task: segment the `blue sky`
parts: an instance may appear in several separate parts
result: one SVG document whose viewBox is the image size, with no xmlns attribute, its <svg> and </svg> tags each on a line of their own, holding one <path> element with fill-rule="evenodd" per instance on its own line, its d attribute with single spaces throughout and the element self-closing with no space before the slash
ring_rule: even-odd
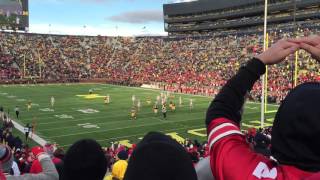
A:
<svg viewBox="0 0 320 180">
<path fill-rule="evenodd" d="M 43 33 L 66 34 L 83 35 L 81 34 L 91 35 L 128 36 L 145 34 L 160 35 L 165 35 L 163 23 L 162 4 L 170 2 L 176 2 L 191 1 L 189 0 L 29 0 L 30 32 Z"/>
</svg>

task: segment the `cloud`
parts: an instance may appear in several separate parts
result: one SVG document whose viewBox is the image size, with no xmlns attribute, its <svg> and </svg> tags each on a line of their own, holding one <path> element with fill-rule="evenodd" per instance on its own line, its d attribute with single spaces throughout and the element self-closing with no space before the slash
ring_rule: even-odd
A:
<svg viewBox="0 0 320 180">
<path fill-rule="evenodd" d="M 117 22 L 123 22 L 127 23 L 140 24 L 152 22 L 163 22 L 163 14 L 162 10 L 140 10 L 138 11 L 134 11 L 126 12 L 113 16 L 106 18 L 106 20 L 109 20 Z"/>
</svg>

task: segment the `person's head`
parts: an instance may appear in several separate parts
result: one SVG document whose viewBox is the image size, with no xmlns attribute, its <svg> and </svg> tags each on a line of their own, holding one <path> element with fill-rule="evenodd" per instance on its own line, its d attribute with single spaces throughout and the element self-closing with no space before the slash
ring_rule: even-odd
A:
<svg viewBox="0 0 320 180">
<path fill-rule="evenodd" d="M 0 162 L 2 169 L 3 172 L 6 173 L 10 173 L 12 167 L 13 161 L 13 155 L 11 150 L 10 147 L 7 146 L 3 144 L 0 144 Z"/>
<path fill-rule="evenodd" d="M 190 157 L 183 147 L 176 141 L 169 137 L 160 133 L 152 132 L 147 134 L 141 142 L 137 146 L 133 152 L 130 158 L 128 163 L 128 167 L 125 175 L 124 180 L 137 180 L 135 179 L 144 180 L 161 180 L 165 179 L 170 180 L 196 180 L 197 176 Z"/>
<path fill-rule="evenodd" d="M 60 159 L 64 159 L 65 153 L 63 149 L 62 148 L 58 148 L 54 151 L 53 156 Z"/>
<path fill-rule="evenodd" d="M 275 118 L 272 130 L 272 138 L 271 142 L 272 146 L 272 155 L 278 160 L 280 164 L 291 165 L 303 170 L 313 172 L 320 171 L 320 149 L 319 151 L 320 143 L 318 137 L 320 137 L 320 111 L 319 107 L 320 97 L 320 83 L 306 83 L 298 86 L 289 93 L 280 106 Z"/>
<path fill-rule="evenodd" d="M 128 153 L 124 150 L 120 151 L 117 155 L 117 158 L 120 160 L 127 160 L 128 158 Z"/>
<path fill-rule="evenodd" d="M 82 180 L 102 180 L 106 173 L 107 169 L 107 161 L 101 146 L 95 141 L 90 139 L 84 139 L 76 142 L 69 148 L 64 158 L 63 179 L 66 180 L 75 180 L 73 179 Z"/>
<path fill-rule="evenodd" d="M 43 148 L 44 151 L 51 157 L 53 157 L 54 151 L 54 145 L 49 143 L 46 143 Z"/>
</svg>

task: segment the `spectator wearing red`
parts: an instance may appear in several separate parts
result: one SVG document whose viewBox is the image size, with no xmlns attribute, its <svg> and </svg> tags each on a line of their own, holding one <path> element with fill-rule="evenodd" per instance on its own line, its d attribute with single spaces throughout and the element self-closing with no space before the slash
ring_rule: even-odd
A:
<svg viewBox="0 0 320 180">
<path fill-rule="evenodd" d="M 38 159 L 41 164 L 43 170 L 41 173 L 37 174 L 29 174 L 29 173 L 18 176 L 14 176 L 8 175 L 6 177 L 7 180 L 58 180 L 59 178 L 58 172 L 57 171 L 50 157 L 47 153 L 44 152 L 42 147 L 37 146 L 31 149 L 34 156 Z"/>
<path fill-rule="evenodd" d="M 55 165 L 60 163 L 61 161 L 62 160 L 58 158 L 54 156 L 53 157 L 54 150 L 54 146 L 51 144 L 47 143 L 43 148 L 44 151 L 51 157 L 52 161 Z M 30 169 L 30 173 L 37 174 L 42 172 L 42 168 L 40 163 L 39 160 L 35 159 L 32 164 L 31 168 Z"/>
<path fill-rule="evenodd" d="M 307 178 L 320 171 L 320 142 L 316 137 L 320 137 L 320 116 L 318 107 L 313 103 L 320 102 L 320 83 L 308 83 L 300 85 L 290 92 L 281 105 L 276 115 L 272 131 L 272 155 L 277 161 L 271 160 L 252 151 L 246 141 L 245 137 L 240 130 L 240 124 L 242 116 L 241 109 L 243 105 L 246 93 L 251 90 L 254 84 L 265 71 L 265 65 L 270 65 L 282 62 L 286 57 L 302 47 L 300 43 L 281 40 L 266 51 L 250 61 L 244 66 L 239 71 L 236 75 L 229 80 L 212 102 L 208 110 L 206 119 L 210 149 L 210 163 L 213 175 L 216 179 L 225 180 L 256 180 L 260 179 L 295 180 L 299 180 Z M 320 48 L 318 48 L 318 54 L 320 58 Z"/>
</svg>

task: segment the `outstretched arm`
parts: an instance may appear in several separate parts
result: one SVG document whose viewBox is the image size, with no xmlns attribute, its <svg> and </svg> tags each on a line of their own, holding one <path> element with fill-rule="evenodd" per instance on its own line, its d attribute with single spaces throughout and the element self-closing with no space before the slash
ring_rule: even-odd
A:
<svg viewBox="0 0 320 180">
<path fill-rule="evenodd" d="M 261 177 L 272 178 L 274 179 L 277 176 L 276 169 L 269 171 L 272 173 L 267 173 L 261 174 L 265 171 L 260 171 L 262 166 L 262 170 L 269 168 L 266 164 L 270 164 L 269 160 L 253 152 L 248 145 L 240 130 L 241 111 L 244 101 L 244 97 L 261 75 L 265 73 L 265 65 L 269 65 L 278 63 L 285 59 L 285 57 L 294 52 L 299 48 L 295 43 L 291 43 L 285 40 L 281 40 L 266 51 L 251 60 L 243 67 L 239 71 L 234 77 L 229 80 L 216 97 L 211 104 L 207 112 L 206 120 L 210 153 L 210 164 L 213 175 L 218 179 L 222 179 L 226 180 L 233 179 L 261 179 Z M 229 173 L 231 169 L 233 173 Z"/>
</svg>

